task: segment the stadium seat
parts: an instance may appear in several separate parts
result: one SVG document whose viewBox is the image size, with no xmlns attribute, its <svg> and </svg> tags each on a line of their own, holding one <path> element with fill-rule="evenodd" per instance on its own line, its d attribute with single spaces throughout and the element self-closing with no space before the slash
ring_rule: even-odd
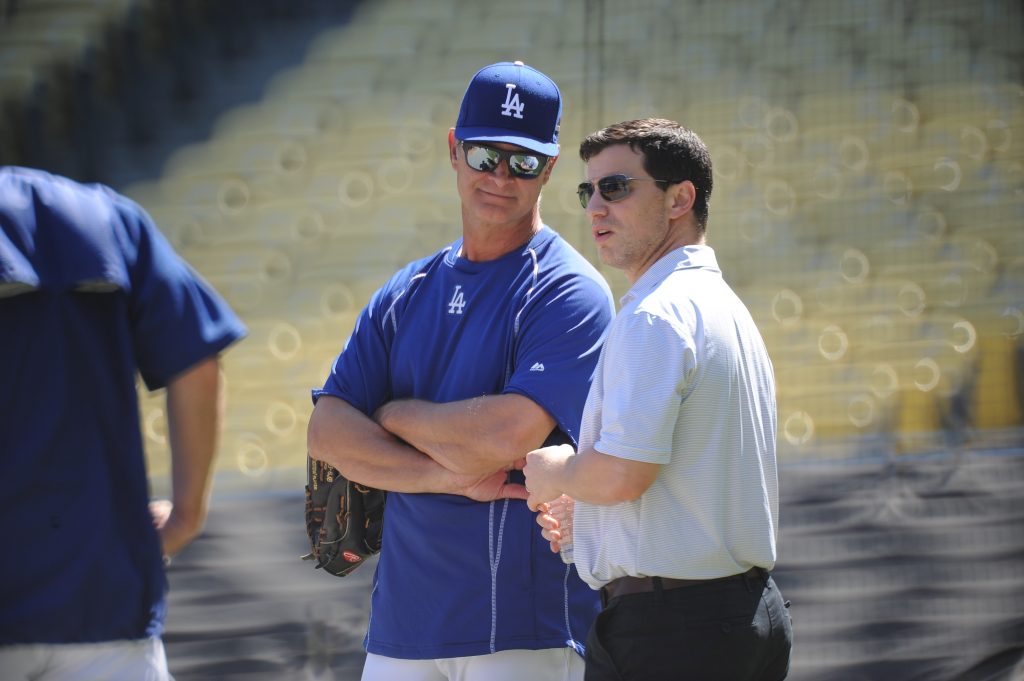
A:
<svg viewBox="0 0 1024 681">
<path fill-rule="evenodd" d="M 1015 267 L 1020 268 L 1020 262 L 1008 262 L 1005 267 L 1004 273 L 985 300 L 972 301 L 958 310 L 978 331 L 976 370 L 969 408 L 972 420 L 978 430 L 975 436 L 984 439 L 998 432 L 1010 433 L 1024 425 L 1021 415 L 1024 402 L 1024 382 L 1021 378 L 1024 365 L 1024 345 L 1020 342 L 1024 335 L 1024 300 L 1022 296 L 1024 276 L 1011 274 Z"/>
<path fill-rule="evenodd" d="M 1024 244 L 1019 238 L 1019 227 L 1024 219 L 1024 193 L 1018 193 L 1011 189 L 996 186 L 977 192 L 957 196 L 951 195 L 939 197 L 935 202 L 948 223 L 951 234 L 967 238 L 979 238 L 991 244 L 997 251 L 1002 259 L 1011 259 L 1016 256 L 1024 255 Z"/>
<path fill-rule="evenodd" d="M 971 408 L 974 426 L 980 430 L 1018 428 L 1024 425 L 1024 383 L 1020 380 L 1024 369 L 1024 344 L 1020 342 L 1021 335 L 1019 331 L 1017 335 L 997 334 L 983 336 L 979 341 L 979 361 Z"/>
<path fill-rule="evenodd" d="M 343 135 L 349 126 L 348 102 L 341 97 L 326 96 L 322 94 L 314 96 L 264 100 L 255 104 L 243 105 L 230 110 L 218 118 L 211 135 L 213 139 L 240 137 L 254 135 L 268 136 L 272 134 L 283 135 L 292 135 L 299 138 L 308 138 L 316 136 L 331 137 Z"/>
<path fill-rule="evenodd" d="M 917 128 L 920 118 L 920 113 L 915 104 L 906 98 L 901 87 L 876 86 L 867 90 L 841 91 L 810 91 L 803 94 L 796 105 L 795 113 L 802 129 L 829 128 L 839 131 L 859 131 L 872 140 L 905 139 L 905 135 L 912 135 Z"/>
<path fill-rule="evenodd" d="M 385 22 L 368 25 L 349 24 L 323 32 L 312 43 L 306 53 L 306 64 L 321 62 L 344 64 L 345 60 L 350 58 L 365 60 L 377 57 L 391 59 L 401 56 L 412 57 L 416 55 L 422 41 L 423 27 L 420 23 L 404 22 Z"/>
<path fill-rule="evenodd" d="M 353 57 L 336 62 L 327 62 L 306 64 L 279 72 L 271 80 L 265 90 L 264 101 L 286 101 L 291 98 L 305 99 L 316 98 L 330 99 L 335 98 L 346 100 L 369 95 L 374 90 L 379 73 L 386 67 L 388 60 L 384 57 L 374 60 Z"/>
<path fill-rule="evenodd" d="M 171 156 L 164 166 L 164 176 L 168 178 L 183 176 L 196 172 L 211 173 L 237 173 L 248 178 L 259 176 L 278 178 L 283 190 L 292 179 L 295 183 L 309 171 L 309 153 L 302 137 L 279 132 L 261 133 L 251 133 L 216 137 L 207 142 L 183 147 Z"/>
<path fill-rule="evenodd" d="M 164 176 L 161 181 L 159 205 L 193 206 L 208 216 L 218 215 L 228 221 L 243 220 L 247 211 L 260 199 L 274 196 L 277 190 L 277 183 L 269 176 L 249 175 L 239 172 L 200 169 L 174 176 Z"/>
<path fill-rule="evenodd" d="M 148 212 L 160 230 L 179 252 L 187 248 L 200 247 L 208 242 L 212 233 L 221 232 L 224 228 L 220 214 L 213 211 L 205 211 L 189 205 L 167 205 L 144 197 L 137 200 Z"/>
</svg>

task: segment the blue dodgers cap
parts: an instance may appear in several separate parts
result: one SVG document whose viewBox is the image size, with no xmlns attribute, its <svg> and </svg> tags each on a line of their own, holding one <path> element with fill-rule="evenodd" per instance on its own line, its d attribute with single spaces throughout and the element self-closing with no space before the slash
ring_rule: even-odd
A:
<svg viewBox="0 0 1024 681">
<path fill-rule="evenodd" d="M 548 156 L 558 156 L 558 135 L 562 108 L 560 91 L 554 82 L 544 74 L 520 61 L 497 63 L 480 69 L 471 80 L 463 98 L 455 130 L 455 137 L 460 140 L 511 143 Z"/>
</svg>

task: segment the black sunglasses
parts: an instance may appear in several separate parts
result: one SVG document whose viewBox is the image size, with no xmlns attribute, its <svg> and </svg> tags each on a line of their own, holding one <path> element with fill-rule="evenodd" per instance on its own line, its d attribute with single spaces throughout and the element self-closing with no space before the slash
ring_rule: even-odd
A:
<svg viewBox="0 0 1024 681">
<path fill-rule="evenodd" d="M 649 178 L 636 178 L 627 176 L 623 174 L 615 174 L 601 178 L 596 182 L 597 190 L 605 201 L 612 202 L 622 201 L 631 194 L 630 181 L 652 181 L 658 184 L 670 185 L 682 180 L 668 180 Z M 587 181 L 578 184 L 577 192 L 582 208 L 586 208 L 595 191 L 595 183 Z"/>
<path fill-rule="evenodd" d="M 490 146 L 473 142 L 463 141 L 461 144 L 467 165 L 472 169 L 483 172 L 493 172 L 503 160 L 507 162 L 511 175 L 517 178 L 526 179 L 535 179 L 540 175 L 549 160 L 549 156 L 527 152 L 505 150 Z"/>
</svg>

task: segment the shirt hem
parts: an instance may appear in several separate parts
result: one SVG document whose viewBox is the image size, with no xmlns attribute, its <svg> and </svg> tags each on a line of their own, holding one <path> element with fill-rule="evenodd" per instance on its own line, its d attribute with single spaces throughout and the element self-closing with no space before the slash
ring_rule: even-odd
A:
<svg viewBox="0 0 1024 681">
<path fill-rule="evenodd" d="M 493 652 L 488 641 L 427 647 L 410 647 L 373 642 L 368 643 L 365 648 L 366 652 L 397 659 L 424 660 L 482 655 L 505 650 L 535 650 L 565 648 L 573 648 L 565 637 L 537 640 L 495 642 Z"/>
<path fill-rule="evenodd" d="M 671 461 L 672 451 L 659 451 L 635 448 L 612 441 L 607 438 L 601 438 L 591 446 L 594 450 L 607 455 L 623 459 L 646 463 L 665 465 Z"/>
</svg>

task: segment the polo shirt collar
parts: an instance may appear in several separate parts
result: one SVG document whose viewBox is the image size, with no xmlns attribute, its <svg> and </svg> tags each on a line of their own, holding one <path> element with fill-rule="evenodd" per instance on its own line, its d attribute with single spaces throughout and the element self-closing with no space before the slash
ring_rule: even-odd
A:
<svg viewBox="0 0 1024 681">
<path fill-rule="evenodd" d="M 620 299 L 620 304 L 624 305 L 648 293 L 652 290 L 674 271 L 688 269 L 704 269 L 721 274 L 714 251 L 710 246 L 701 244 L 683 246 L 671 251 L 654 263 Z"/>
</svg>

